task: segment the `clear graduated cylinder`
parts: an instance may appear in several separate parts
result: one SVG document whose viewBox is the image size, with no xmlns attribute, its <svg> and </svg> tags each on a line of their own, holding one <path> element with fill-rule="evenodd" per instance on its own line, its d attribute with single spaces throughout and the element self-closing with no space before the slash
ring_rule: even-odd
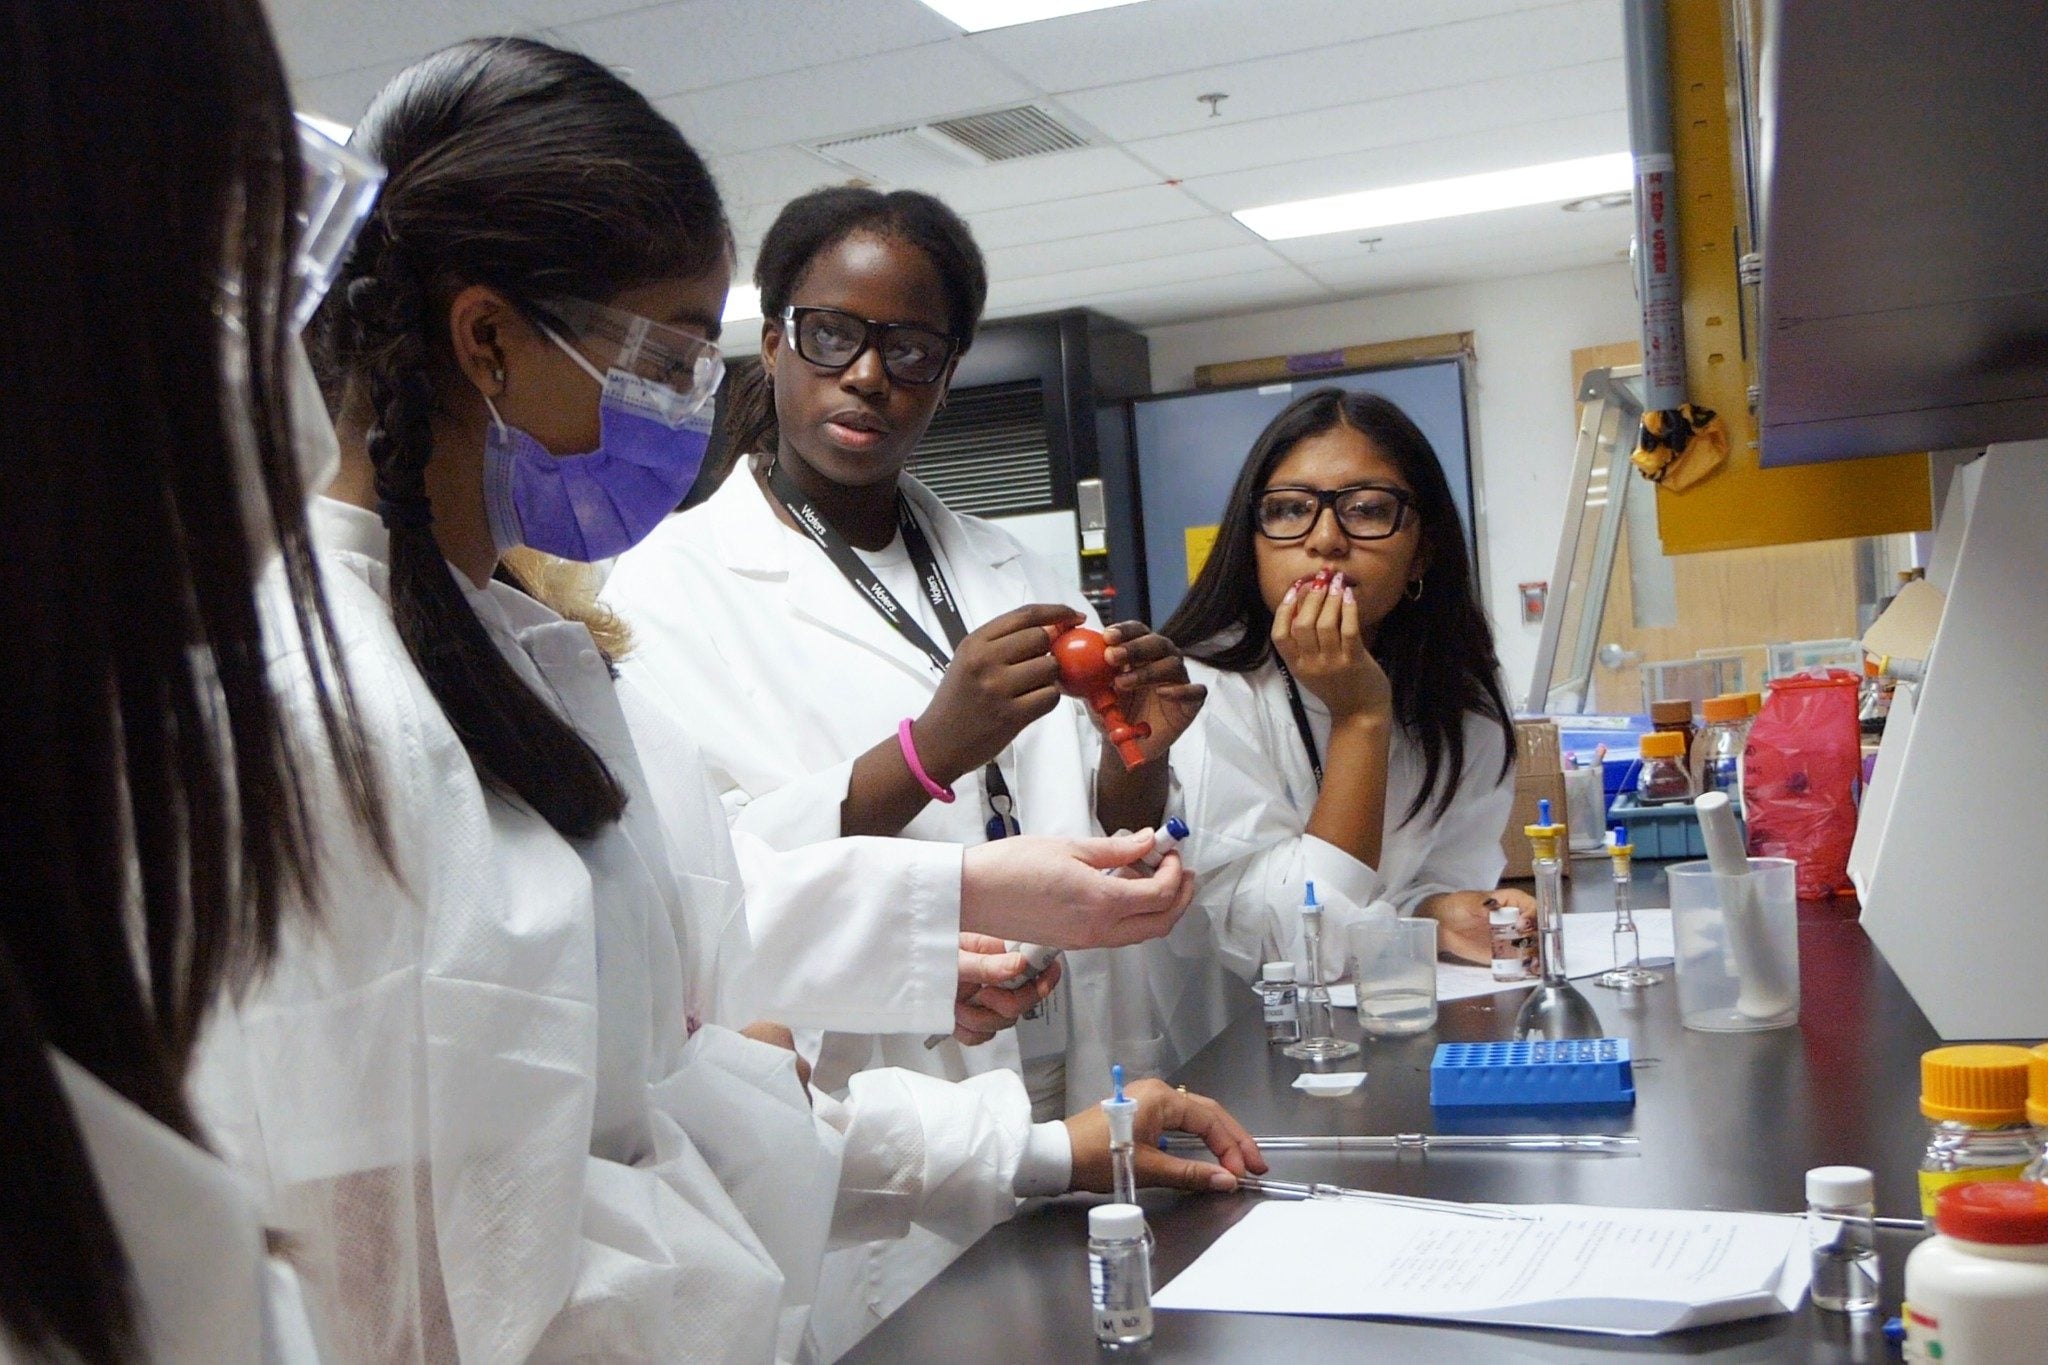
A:
<svg viewBox="0 0 2048 1365">
<path fill-rule="evenodd" d="M 1109 1204 L 1090 1209 L 1088 1250 L 1094 1326 L 1098 1344 L 1111 1349 L 1132 1348 L 1148 1342 L 1153 1334 L 1149 1245 L 1143 1210 L 1129 1204 Z"/>
<path fill-rule="evenodd" d="M 1877 1310 L 1880 1298 L 1880 1265 L 1875 1233 L 1874 1181 L 1869 1171 L 1856 1166 L 1821 1167 L 1807 1172 L 1808 1228 L 1812 1260 L 1811 1296 L 1816 1307 L 1835 1312 L 1859 1313 Z"/>
<path fill-rule="evenodd" d="M 1297 1042 L 1301 1037 L 1301 1023 L 1299 993 L 1293 962 L 1265 963 L 1257 989 L 1261 998 L 1267 1043 L 1275 1045 Z"/>
</svg>

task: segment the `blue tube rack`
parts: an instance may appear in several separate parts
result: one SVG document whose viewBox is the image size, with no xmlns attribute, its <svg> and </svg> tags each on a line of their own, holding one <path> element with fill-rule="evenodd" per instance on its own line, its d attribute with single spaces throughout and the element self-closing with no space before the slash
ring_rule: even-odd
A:
<svg viewBox="0 0 2048 1365">
<path fill-rule="evenodd" d="M 1437 1108 L 1504 1109 L 1587 1107 L 1632 1108 L 1635 1099 L 1629 1041 L 1618 1037 L 1576 1040 L 1438 1044 L 1430 1068 L 1431 1106 Z"/>
</svg>

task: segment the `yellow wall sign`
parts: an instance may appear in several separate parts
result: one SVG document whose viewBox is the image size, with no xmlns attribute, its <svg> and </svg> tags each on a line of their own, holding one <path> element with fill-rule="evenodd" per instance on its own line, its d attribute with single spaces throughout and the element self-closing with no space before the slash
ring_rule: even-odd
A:
<svg viewBox="0 0 2048 1365">
<path fill-rule="evenodd" d="M 1213 548 L 1220 529 L 1219 525 L 1189 526 L 1184 529 L 1185 556 L 1187 564 L 1187 576 L 1190 586 L 1196 581 Z"/>
</svg>

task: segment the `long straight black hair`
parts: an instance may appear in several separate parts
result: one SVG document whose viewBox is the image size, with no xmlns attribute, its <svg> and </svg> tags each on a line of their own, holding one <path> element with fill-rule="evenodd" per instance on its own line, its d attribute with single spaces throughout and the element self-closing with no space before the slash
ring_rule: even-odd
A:
<svg viewBox="0 0 2048 1365">
<path fill-rule="evenodd" d="M 865 233 L 914 246 L 928 255 L 946 292 L 949 327 L 964 352 L 971 344 L 986 302 L 988 283 L 984 260 L 967 224 L 948 206 L 931 195 L 911 190 L 885 192 L 854 186 L 832 186 L 808 192 L 784 206 L 765 235 L 754 272 L 766 327 L 781 327 L 780 316 L 814 259 L 850 237 Z M 713 487 L 739 458 L 758 452 L 774 453 L 778 439 L 773 388 L 764 368 L 757 361 L 732 368 L 729 402 L 720 423 L 725 470 L 708 471 L 698 487 Z"/>
<path fill-rule="evenodd" d="M 334 639 L 310 564 L 284 368 L 283 300 L 301 167 L 285 77 L 260 0 L 96 0 L 88 4 L 0 0 L 0 413 L 5 412 L 7 489 L 0 538 L 0 767 L 11 788 L 0 807 L 0 1184 L 0 1325 L 29 1354 L 99 1363 L 133 1358 L 141 1337 L 128 1266 L 48 1050 L 59 1050 L 162 1124 L 197 1141 L 183 1080 L 210 1005 L 269 961 L 285 914 L 316 891 L 315 832 L 287 714 L 269 684 L 255 585 L 274 548 L 313 670 L 316 711 L 354 812 L 388 854 L 367 755 L 333 660 Z"/>
<path fill-rule="evenodd" d="M 426 479 L 441 385 L 463 383 L 448 339 L 448 304 L 460 287 L 485 284 L 521 308 L 564 296 L 603 302 L 634 286 L 703 273 L 730 249 L 730 232 L 709 170 L 673 124 L 619 77 L 589 58 L 521 38 L 466 41 L 430 56 L 393 78 L 358 125 L 352 142 L 388 168 L 375 216 L 314 325 L 325 381 L 346 419 L 359 410 L 368 415 L 367 445 L 381 501 L 395 507 L 429 508 Z M 509 666 L 471 608 L 423 515 L 389 520 L 393 619 L 416 665 L 485 779 L 519 796 L 566 836 L 586 838 L 621 816 L 626 795 L 595 750 Z"/>
<path fill-rule="evenodd" d="M 1211 557 L 1162 631 L 1190 656 L 1229 672 L 1250 672 L 1271 657 L 1272 614 L 1260 595 L 1256 554 L 1255 503 L 1275 469 L 1300 442 L 1343 425 L 1359 432 L 1396 465 L 1416 499 L 1426 565 L 1419 598 L 1403 597 L 1378 627 L 1372 651 L 1391 683 L 1396 719 L 1422 749 L 1425 781 L 1402 819 L 1406 824 L 1431 806 L 1440 817 L 1456 797 L 1465 764 L 1465 717 L 1473 713 L 1500 727 L 1505 747 L 1501 776 L 1511 772 L 1515 747 L 1511 712 L 1501 688 L 1492 631 L 1474 593 L 1467 545 L 1448 483 L 1428 438 L 1397 405 L 1378 395 L 1324 387 L 1296 398 L 1258 436 L 1228 497 Z"/>
</svg>

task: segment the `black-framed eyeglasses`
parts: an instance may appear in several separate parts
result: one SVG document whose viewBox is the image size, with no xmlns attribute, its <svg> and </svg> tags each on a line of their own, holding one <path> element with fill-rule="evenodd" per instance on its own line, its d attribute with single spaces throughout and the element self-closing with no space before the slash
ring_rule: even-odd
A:
<svg viewBox="0 0 2048 1365">
<path fill-rule="evenodd" d="M 1273 486 L 1261 491 L 1254 507 L 1254 524 L 1259 534 L 1272 541 L 1287 542 L 1305 539 L 1314 528 L 1324 508 L 1334 509 L 1338 525 L 1352 541 L 1386 539 L 1400 532 L 1414 508 L 1413 494 L 1401 489 L 1372 483 L 1328 490 L 1302 486 Z"/>
<path fill-rule="evenodd" d="M 899 383 L 922 386 L 937 382 L 960 349 L 960 339 L 919 326 L 866 319 L 841 310 L 821 307 L 789 306 L 782 310 L 781 321 L 800 358 L 820 368 L 836 371 L 849 367 L 871 346 L 876 349 L 887 377 Z"/>
</svg>

